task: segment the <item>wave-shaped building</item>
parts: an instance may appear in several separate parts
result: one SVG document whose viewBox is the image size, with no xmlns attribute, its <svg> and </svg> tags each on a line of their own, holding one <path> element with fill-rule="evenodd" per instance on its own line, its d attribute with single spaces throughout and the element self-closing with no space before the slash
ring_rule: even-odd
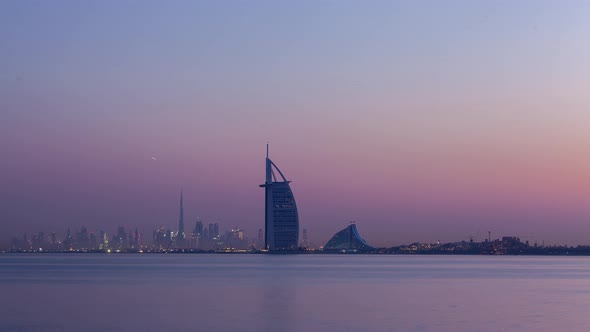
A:
<svg viewBox="0 0 590 332">
<path fill-rule="evenodd" d="M 267 143 L 266 166 L 266 179 L 264 184 L 259 186 L 265 188 L 265 248 L 270 251 L 281 252 L 296 251 L 298 246 L 299 232 L 299 225 L 298 212 L 296 202 L 288 181 L 278 167 L 269 159 Z M 276 171 L 281 178 L 277 178 Z"/>
<path fill-rule="evenodd" d="M 323 249 L 325 251 L 353 252 L 369 251 L 376 249 L 369 245 L 360 235 L 356 227 L 356 224 L 352 223 L 347 227 L 336 233 L 326 244 Z"/>
</svg>

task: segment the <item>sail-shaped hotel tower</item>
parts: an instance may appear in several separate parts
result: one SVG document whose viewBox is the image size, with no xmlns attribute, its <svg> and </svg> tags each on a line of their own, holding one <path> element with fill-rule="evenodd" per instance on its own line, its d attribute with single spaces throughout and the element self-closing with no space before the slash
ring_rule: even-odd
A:
<svg viewBox="0 0 590 332">
<path fill-rule="evenodd" d="M 270 251 L 280 251 L 285 252 L 298 250 L 299 227 L 298 212 L 295 200 L 289 184 L 281 171 L 269 158 L 267 143 L 266 160 L 266 178 L 265 183 L 259 186 L 265 188 L 265 248 Z M 275 172 L 280 176 L 280 180 Z"/>
</svg>

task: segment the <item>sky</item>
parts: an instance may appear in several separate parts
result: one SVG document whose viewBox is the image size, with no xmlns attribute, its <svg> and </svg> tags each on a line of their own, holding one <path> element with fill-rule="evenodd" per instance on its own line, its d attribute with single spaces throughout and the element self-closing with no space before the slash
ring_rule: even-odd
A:
<svg viewBox="0 0 590 332">
<path fill-rule="evenodd" d="M 177 227 L 180 187 L 184 190 L 186 228 L 192 229 L 197 218 L 220 223 L 221 229 L 237 225 L 253 237 L 264 222 L 264 162 L 266 141 L 270 142 L 270 156 L 290 181 L 298 205 L 301 228 L 308 229 L 310 240 L 319 246 L 354 219 L 362 236 L 374 246 L 390 246 L 414 242 L 459 241 L 472 236 L 482 241 L 490 230 L 493 237 L 510 236 L 545 244 L 590 244 L 590 41 L 590 2 L 584 1 L 64 1 L 3 0 L 0 9 L 0 245 L 25 232 L 54 231 L 63 236 L 67 228 L 114 231 L 118 225 L 139 229 L 148 237 L 157 225 Z"/>
</svg>

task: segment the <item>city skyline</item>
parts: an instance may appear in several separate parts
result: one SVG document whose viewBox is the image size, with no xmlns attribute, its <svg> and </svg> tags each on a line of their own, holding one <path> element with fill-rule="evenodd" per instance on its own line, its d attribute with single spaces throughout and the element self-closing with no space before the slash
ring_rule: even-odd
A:
<svg viewBox="0 0 590 332">
<path fill-rule="evenodd" d="M 513 255 L 590 256 L 590 244 L 571 246 L 560 244 L 531 241 L 515 236 L 493 235 L 489 231 L 487 238 L 476 241 L 474 236 L 449 242 L 438 241 L 434 243 L 414 242 L 394 246 L 373 247 L 362 238 L 357 229 L 354 221 L 342 230 L 338 231 L 323 245 L 318 246 L 308 241 L 308 229 L 302 229 L 303 238 L 298 249 L 294 250 L 289 246 L 285 247 L 269 246 L 265 241 L 262 229 L 259 229 L 255 238 L 249 238 L 248 233 L 236 226 L 221 231 L 218 223 L 204 223 L 198 219 L 193 229 L 183 242 L 180 230 L 175 231 L 162 225 L 152 230 L 152 237 L 146 236 L 137 227 L 133 230 L 120 226 L 112 234 L 101 229 L 93 232 L 84 226 L 77 230 L 68 229 L 64 238 L 55 232 L 48 234 L 43 232 L 24 234 L 12 238 L 9 247 L 0 248 L 0 252 L 17 253 L 222 253 L 259 253 L 274 252 L 308 254 L 359 254 L 396 255 L 400 254 L 443 255 Z"/>
<path fill-rule="evenodd" d="M 76 227 L 69 227 L 61 232 L 57 232 L 53 228 L 49 233 L 46 229 L 11 235 L 9 245 L 0 246 L 4 250 L 67 251 L 68 243 L 77 243 L 72 249 L 98 250 L 115 249 L 127 250 L 132 249 L 136 251 L 140 249 L 159 250 L 165 251 L 182 249 L 219 250 L 269 250 L 271 246 L 267 242 L 263 228 L 247 231 L 236 224 L 220 226 L 220 219 L 196 217 L 195 225 L 189 233 L 184 232 L 184 215 L 183 192 L 181 188 L 177 228 L 163 223 L 153 226 L 151 230 L 152 236 L 139 225 L 126 226 L 118 225 L 115 231 L 111 232 L 105 231 L 105 227 L 98 226 L 93 230 L 81 224 Z M 301 249 L 321 250 L 324 242 L 328 245 L 335 240 L 348 245 L 348 243 L 361 243 L 370 250 L 394 248 L 398 246 L 429 245 L 435 244 L 410 239 L 403 243 L 390 243 L 376 247 L 371 246 L 358 234 L 355 221 L 349 221 L 345 229 L 337 232 L 330 237 L 319 242 L 310 241 L 308 229 L 304 228 L 297 232 L 302 234 L 300 242 L 296 234 L 297 241 Z M 495 233 L 492 239 L 492 231 L 488 231 L 483 234 L 476 234 L 442 243 L 444 245 L 467 243 L 487 243 L 508 239 L 520 239 L 520 235 L 512 236 Z M 525 235 L 526 246 L 534 243 L 534 247 L 544 248 L 559 247 L 565 250 L 569 249 L 566 244 L 543 239 L 539 240 Z M 283 180 L 277 183 L 289 183 L 267 156 L 267 165 L 276 168 Z M 231 239 L 239 233 L 240 244 L 236 247 L 231 247 Z M 280 251 L 293 251 L 291 246 L 270 249 Z M 580 243 L 577 247 L 586 251 L 590 243 Z M 277 184 L 275 175 L 273 173 L 271 183 Z M 328 252 L 334 252 L 334 248 L 323 249 Z M 257 233 L 256 237 L 249 238 L 249 234 Z M 266 220 L 262 227 L 267 228 Z M 92 242 L 95 246 L 86 246 Z M 106 247 L 102 247 L 103 239 Z M 435 242 L 441 245 L 441 240 Z M 198 244 L 205 240 L 205 244 Z"/>
<path fill-rule="evenodd" d="M 3 51 L 0 80 L 0 222 L 3 227 L 0 243 L 6 245 L 14 235 L 29 232 L 98 227 L 178 225 L 178 190 L 183 186 L 186 231 L 197 216 L 216 218 L 226 227 L 241 225 L 252 237 L 264 222 L 263 194 L 258 186 L 264 178 L 261 146 L 268 141 L 277 148 L 272 156 L 287 168 L 292 190 L 296 194 L 300 227 L 310 230 L 309 241 L 323 243 L 352 219 L 360 223 L 364 240 L 376 247 L 414 242 L 445 242 L 488 233 L 526 237 L 532 241 L 573 245 L 590 243 L 590 159 L 587 152 L 590 148 L 590 98 L 585 90 L 590 84 L 589 3 L 574 1 L 563 3 L 540 1 L 478 3 L 467 1 L 431 2 L 314 2 L 280 3 L 269 1 L 223 5 L 215 1 L 161 3 L 156 1 L 47 2 L 3 1 L 0 5 L 0 39 Z"/>
<path fill-rule="evenodd" d="M 528 236 L 523 243 L 520 236 L 503 236 L 492 240 L 491 231 L 487 231 L 487 238 L 479 242 L 473 240 L 479 238 L 479 234 L 468 237 L 470 242 L 463 240 L 444 243 L 426 243 L 414 242 L 397 246 L 390 246 L 373 247 L 362 238 L 353 220 L 345 229 L 336 232 L 324 246 L 317 246 L 309 241 L 308 229 L 303 229 L 301 243 L 299 239 L 299 222 L 297 205 L 288 180 L 269 155 L 269 144 L 267 141 L 265 164 L 265 183 L 258 186 L 265 189 L 264 202 L 264 230 L 259 228 L 256 238 L 250 239 L 245 231 L 236 226 L 221 233 L 217 222 L 204 224 L 202 219 L 197 217 L 193 231 L 186 234 L 184 219 L 184 193 L 181 186 L 178 215 L 178 226 L 176 231 L 163 225 L 154 227 L 151 242 L 135 226 L 135 231 L 125 230 L 125 226 L 118 226 L 116 233 L 110 234 L 101 229 L 90 233 L 85 225 L 73 233 L 68 227 L 64 240 L 60 241 L 55 231 L 46 237 L 44 232 L 32 233 L 30 237 L 26 232 L 21 236 L 13 236 L 9 246 L 0 249 L 12 252 L 54 252 L 137 253 L 209 253 L 213 252 L 254 253 L 260 252 L 281 253 L 302 253 L 307 252 L 385 254 L 429 254 L 542 255 L 589 255 L 590 245 L 570 246 L 559 244 L 545 246 L 545 240 L 539 245 L 535 239 L 533 246 Z"/>
</svg>

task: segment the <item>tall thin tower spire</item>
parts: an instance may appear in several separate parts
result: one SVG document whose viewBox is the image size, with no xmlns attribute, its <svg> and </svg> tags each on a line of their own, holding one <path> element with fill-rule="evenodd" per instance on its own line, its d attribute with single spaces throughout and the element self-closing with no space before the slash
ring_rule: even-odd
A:
<svg viewBox="0 0 590 332">
<path fill-rule="evenodd" d="M 180 200 L 179 221 L 178 231 L 177 238 L 178 245 L 182 244 L 185 238 L 184 226 L 184 222 L 183 201 L 183 191 L 181 186 Z"/>
<path fill-rule="evenodd" d="M 272 182 L 272 163 L 270 159 L 269 158 L 269 144 L 267 141 L 266 148 L 266 174 L 265 183 L 267 184 L 271 184 Z"/>
</svg>

